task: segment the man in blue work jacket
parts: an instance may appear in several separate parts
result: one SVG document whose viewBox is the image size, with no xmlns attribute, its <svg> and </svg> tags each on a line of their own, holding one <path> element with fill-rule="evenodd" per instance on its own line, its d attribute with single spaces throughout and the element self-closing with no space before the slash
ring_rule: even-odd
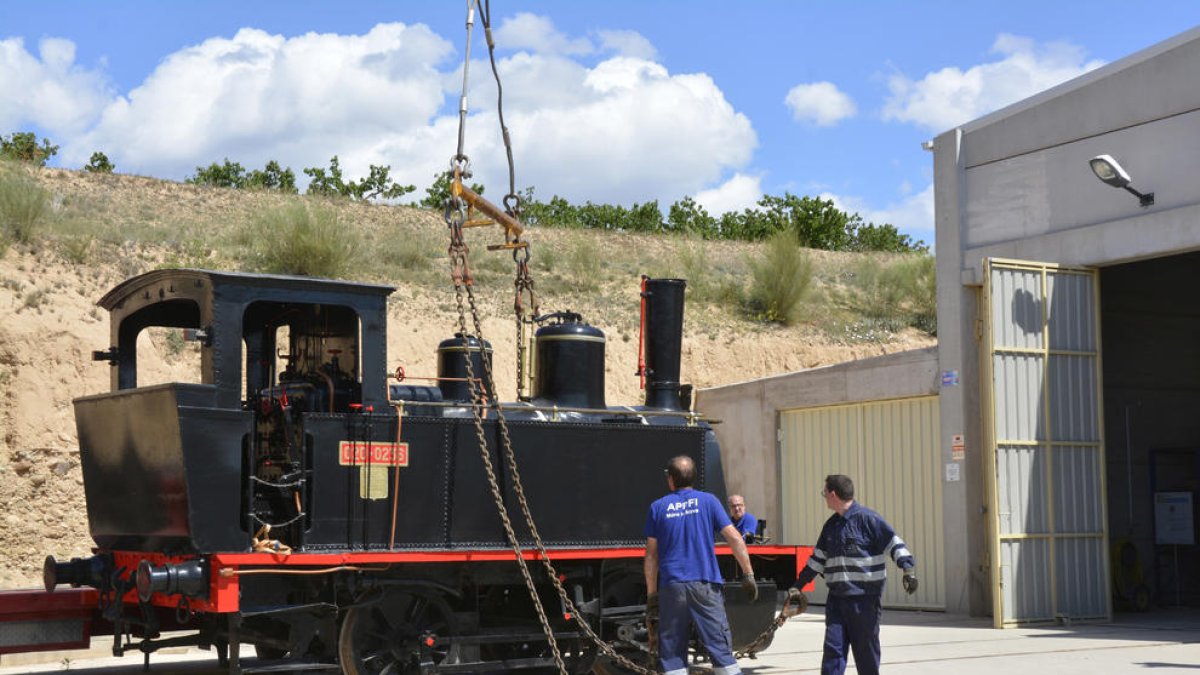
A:
<svg viewBox="0 0 1200 675">
<path fill-rule="evenodd" d="M 660 663 L 665 675 L 686 675 L 689 626 L 694 625 L 700 641 L 714 663 L 713 675 L 734 675 L 742 673 L 732 654 L 732 638 L 724 605 L 723 580 L 713 547 L 714 532 L 719 532 L 728 543 L 743 572 L 742 587 L 752 602 L 757 599 L 758 591 L 745 544 L 717 498 L 709 493 L 692 489 L 696 467 L 690 457 L 683 455 L 670 459 L 665 472 L 670 493 L 651 504 L 645 527 L 647 541 L 644 568 L 647 591 L 647 617 L 652 624 L 657 613 Z"/>
<path fill-rule="evenodd" d="M 789 593 L 789 605 L 800 605 L 800 589 L 820 574 L 824 576 L 828 591 L 825 614 L 826 626 L 821 675 L 842 675 L 846 670 L 848 653 L 852 650 L 857 671 L 861 675 L 876 675 L 879 671 L 881 652 L 879 637 L 879 622 L 881 611 L 881 596 L 886 579 L 886 560 L 889 556 L 904 572 L 902 585 L 910 595 L 918 588 L 914 558 L 903 541 L 880 515 L 854 501 L 854 487 L 851 479 L 844 475 L 828 475 L 821 493 L 828 507 L 835 512 L 824 524 L 811 557 Z"/>
</svg>

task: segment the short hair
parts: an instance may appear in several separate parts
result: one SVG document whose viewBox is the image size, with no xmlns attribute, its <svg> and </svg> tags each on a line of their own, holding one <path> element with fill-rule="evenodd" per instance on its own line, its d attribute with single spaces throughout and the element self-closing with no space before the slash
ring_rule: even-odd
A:
<svg viewBox="0 0 1200 675">
<path fill-rule="evenodd" d="M 691 487 L 693 483 L 695 474 L 695 465 L 693 460 L 687 455 L 679 455 L 669 460 L 666 469 L 676 489 Z"/>
<path fill-rule="evenodd" d="M 848 501 L 854 499 L 854 484 L 849 476 L 838 474 L 832 474 L 825 477 L 825 486 L 827 490 L 835 493 L 842 501 Z"/>
<path fill-rule="evenodd" d="M 744 506 L 745 504 L 745 499 L 741 494 L 735 493 L 731 494 L 727 497 L 727 503 L 731 503 L 735 497 L 737 498 L 741 498 Z"/>
</svg>

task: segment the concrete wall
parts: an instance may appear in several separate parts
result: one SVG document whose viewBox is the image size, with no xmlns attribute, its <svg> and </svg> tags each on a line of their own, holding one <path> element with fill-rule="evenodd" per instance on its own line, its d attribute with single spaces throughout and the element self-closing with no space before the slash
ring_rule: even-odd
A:
<svg viewBox="0 0 1200 675">
<path fill-rule="evenodd" d="M 936 348 L 926 348 L 702 390 L 697 393 L 696 409 L 708 417 L 722 420 L 714 429 L 722 449 L 722 458 L 728 493 L 742 493 L 746 498 L 748 510 L 771 523 L 781 523 L 781 495 L 779 481 L 778 414 L 781 410 L 937 394 L 939 381 Z"/>
<path fill-rule="evenodd" d="M 937 137 L 934 143 L 939 346 L 940 369 L 959 371 L 961 386 L 943 389 L 940 399 L 943 453 L 949 462 L 952 434 L 965 434 L 966 452 L 963 480 L 945 485 L 948 576 L 968 580 L 961 590 L 962 607 L 974 615 L 990 612 L 990 592 L 986 572 L 981 455 L 978 307 L 983 258 L 991 257 L 1098 266 L 1200 249 L 1200 184 L 1196 170 L 1200 153 L 1200 29 L 1193 30 Z M 1134 196 L 1101 183 L 1091 172 L 1087 160 L 1099 154 L 1112 154 L 1130 174 L 1138 191 L 1155 193 L 1155 205 L 1142 209 Z M 955 604 L 954 593 L 948 594 L 948 610 Z"/>
</svg>

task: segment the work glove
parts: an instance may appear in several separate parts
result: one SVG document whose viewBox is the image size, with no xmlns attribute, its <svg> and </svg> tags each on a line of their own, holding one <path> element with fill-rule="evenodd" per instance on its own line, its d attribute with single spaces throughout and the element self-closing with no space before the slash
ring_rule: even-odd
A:
<svg viewBox="0 0 1200 675">
<path fill-rule="evenodd" d="M 755 577 L 752 573 L 746 575 L 742 578 L 741 585 L 743 590 L 746 594 L 750 602 L 754 602 L 757 600 L 759 593 Z"/>
<path fill-rule="evenodd" d="M 917 590 L 919 585 L 918 580 L 915 574 L 915 568 L 908 568 L 904 573 L 902 583 L 904 589 L 909 595 L 914 594 Z"/>
<path fill-rule="evenodd" d="M 808 602 L 807 597 L 803 594 L 799 588 L 793 587 L 789 589 L 782 613 L 787 619 L 805 612 L 808 606 Z"/>
<path fill-rule="evenodd" d="M 653 621 L 657 623 L 659 611 L 659 597 L 658 593 L 650 593 L 647 598 L 646 605 L 646 617 L 648 622 Z"/>
</svg>

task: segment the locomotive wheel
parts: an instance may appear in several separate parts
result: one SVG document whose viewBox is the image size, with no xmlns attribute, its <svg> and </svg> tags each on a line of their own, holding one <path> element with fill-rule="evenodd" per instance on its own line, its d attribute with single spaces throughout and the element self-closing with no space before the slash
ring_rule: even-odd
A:
<svg viewBox="0 0 1200 675">
<path fill-rule="evenodd" d="M 397 675 L 420 672 L 421 648 L 420 639 L 429 634 L 444 638 L 456 634 L 452 611 L 446 602 L 437 593 L 394 589 L 387 591 L 380 601 L 348 610 L 341 627 L 338 646 L 339 663 L 346 675 Z M 436 645 L 426 649 L 434 664 L 458 662 L 458 647 Z"/>
</svg>

